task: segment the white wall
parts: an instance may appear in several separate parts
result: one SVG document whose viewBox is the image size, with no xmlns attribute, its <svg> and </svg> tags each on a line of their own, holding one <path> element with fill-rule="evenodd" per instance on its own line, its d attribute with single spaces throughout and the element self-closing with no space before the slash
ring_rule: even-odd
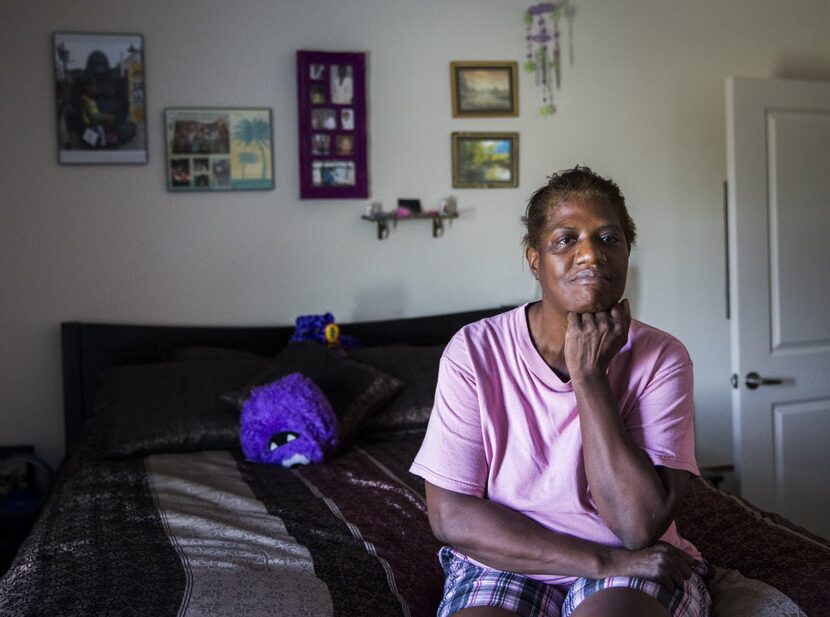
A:
<svg viewBox="0 0 830 617">
<path fill-rule="evenodd" d="M 193 324 L 291 323 L 297 314 L 330 310 L 342 321 L 426 314 L 526 301 L 537 293 L 521 258 L 519 217 L 529 194 L 554 170 L 582 163 L 618 180 L 641 230 L 628 291 L 637 317 L 679 335 L 696 362 L 698 452 L 702 464 L 731 461 L 728 328 L 724 313 L 724 244 L 721 185 L 725 175 L 723 81 L 728 74 L 830 80 L 830 4 L 823 0 L 575 1 L 573 66 L 566 60 L 556 116 L 541 119 L 532 77 L 522 73 L 520 118 L 468 120 L 450 118 L 449 61 L 524 59 L 522 13 L 527 3 L 501 0 L 248 0 L 244 2 L 133 0 L 4 0 L 0 5 L 0 289 L 0 443 L 34 443 L 39 453 L 56 463 L 63 451 L 58 323 L 68 320 Z M 397 197 L 419 197 L 427 204 L 454 193 L 464 213 L 440 239 L 432 240 L 428 223 L 401 223 L 387 241 L 377 242 L 374 227 L 358 219 L 366 201 L 299 201 L 298 194 L 294 51 L 298 49 L 365 50 L 369 55 L 372 198 L 391 208 Z M 150 162 L 145 166 L 59 166 L 56 162 L 50 34 L 55 30 L 138 32 L 145 34 Z M 165 191 L 161 109 L 186 105 L 266 106 L 274 109 L 276 190 L 243 194 L 171 194 Z M 449 142 L 453 130 L 513 130 L 521 132 L 520 187 L 508 190 L 452 190 Z"/>
</svg>

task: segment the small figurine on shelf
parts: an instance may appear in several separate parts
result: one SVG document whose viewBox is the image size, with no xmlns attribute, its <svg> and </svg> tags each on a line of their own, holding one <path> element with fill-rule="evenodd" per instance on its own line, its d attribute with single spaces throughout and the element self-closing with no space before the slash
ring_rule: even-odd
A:
<svg viewBox="0 0 830 617">
<path fill-rule="evenodd" d="M 293 342 L 304 341 L 314 341 L 335 349 L 352 349 L 360 346 L 359 341 L 354 337 L 340 333 L 340 329 L 331 313 L 298 316 L 295 324 L 296 330 L 289 340 Z"/>
<path fill-rule="evenodd" d="M 438 206 L 438 210 L 440 214 L 445 215 L 456 215 L 458 211 L 456 198 L 453 196 L 449 196 L 439 200 Z"/>
<path fill-rule="evenodd" d="M 422 212 L 420 199 L 410 199 L 400 198 L 398 201 L 398 207 L 395 215 L 399 218 L 409 218 Z"/>
<path fill-rule="evenodd" d="M 366 206 L 364 210 L 364 217 L 371 219 L 375 219 L 380 217 L 383 213 L 383 207 L 381 203 L 376 201 Z"/>
</svg>

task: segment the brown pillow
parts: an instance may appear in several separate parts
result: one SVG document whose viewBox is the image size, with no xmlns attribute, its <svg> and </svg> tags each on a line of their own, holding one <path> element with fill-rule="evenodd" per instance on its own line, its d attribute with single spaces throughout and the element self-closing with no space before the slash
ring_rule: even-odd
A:
<svg viewBox="0 0 830 617">
<path fill-rule="evenodd" d="M 238 446 L 239 419 L 218 397 L 228 389 L 237 388 L 248 382 L 265 367 L 268 359 L 207 360 L 119 366 L 108 369 L 101 377 L 95 400 L 95 415 L 92 420 L 101 438 L 102 457 L 123 457 L 162 452 L 183 452 L 196 450 L 233 448 Z"/>
<path fill-rule="evenodd" d="M 175 361 L 222 361 L 257 362 L 266 363 L 270 357 L 250 352 L 229 348 L 221 347 L 193 346 L 176 349 L 173 353 L 171 359 Z"/>
<path fill-rule="evenodd" d="M 404 383 L 399 379 L 373 367 L 352 360 L 318 343 L 312 342 L 298 342 L 290 344 L 271 361 L 269 366 L 246 387 L 226 394 L 223 399 L 240 410 L 253 388 L 270 383 L 289 374 L 298 372 L 315 382 L 325 395 L 338 418 L 339 442 L 341 448 L 353 438 L 360 425 L 377 412 L 404 387 Z"/>
<path fill-rule="evenodd" d="M 406 384 L 401 392 L 378 413 L 362 424 L 360 432 L 362 436 L 386 434 L 423 429 L 427 424 L 433 405 L 438 376 L 439 361 L 444 350 L 444 346 L 420 346 L 398 345 L 365 348 L 349 351 L 348 356 L 352 359 L 376 368 L 402 380 Z"/>
</svg>

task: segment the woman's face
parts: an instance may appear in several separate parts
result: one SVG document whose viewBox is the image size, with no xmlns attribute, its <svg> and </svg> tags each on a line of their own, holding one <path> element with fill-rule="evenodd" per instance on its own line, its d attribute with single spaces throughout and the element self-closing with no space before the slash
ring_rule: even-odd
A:
<svg viewBox="0 0 830 617">
<path fill-rule="evenodd" d="M 592 200 L 570 199 L 562 202 L 553 209 L 549 226 L 542 235 L 539 250 L 528 248 L 525 254 L 531 269 L 541 285 L 543 303 L 563 315 L 570 311 L 580 313 L 606 311 L 621 299 L 626 283 L 629 249 L 619 218 L 614 208 L 600 201 Z"/>
</svg>

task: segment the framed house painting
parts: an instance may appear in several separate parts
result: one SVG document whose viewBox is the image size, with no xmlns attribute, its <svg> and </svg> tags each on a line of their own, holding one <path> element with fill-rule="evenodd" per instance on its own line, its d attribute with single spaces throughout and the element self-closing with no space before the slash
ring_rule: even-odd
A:
<svg viewBox="0 0 830 617">
<path fill-rule="evenodd" d="M 269 190 L 274 188 L 272 133 L 272 117 L 270 108 L 208 108 L 169 108 L 164 111 L 167 189 L 174 192 L 191 191 L 226 191 Z"/>
<path fill-rule="evenodd" d="M 452 117 L 501 117 L 518 116 L 518 72 L 517 63 L 508 61 L 500 62 L 459 62 L 450 63 L 452 103 Z"/>
<path fill-rule="evenodd" d="M 512 188 L 518 186 L 519 134 L 515 132 L 489 133 L 485 132 L 456 132 L 451 134 L 453 188 Z"/>
<path fill-rule="evenodd" d="M 340 199 L 365 198 L 369 196 L 369 181 L 365 68 L 365 53 L 307 51 L 297 51 L 297 74 L 300 181 L 300 199 Z"/>
<path fill-rule="evenodd" d="M 142 35 L 68 32 L 54 32 L 53 37 L 53 57 L 57 126 L 58 161 L 62 164 L 142 164 L 148 161 L 145 93 L 144 46 Z"/>
</svg>

